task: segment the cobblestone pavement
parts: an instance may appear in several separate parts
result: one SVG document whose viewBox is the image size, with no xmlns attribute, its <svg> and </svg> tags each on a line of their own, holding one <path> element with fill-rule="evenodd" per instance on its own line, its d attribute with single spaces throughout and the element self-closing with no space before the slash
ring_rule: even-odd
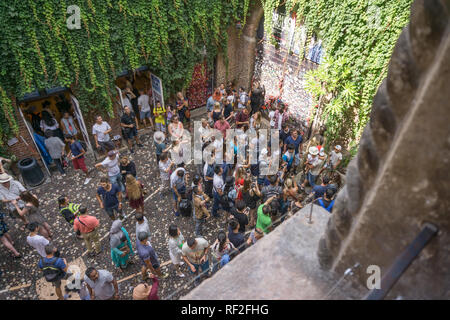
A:
<svg viewBox="0 0 450 320">
<path fill-rule="evenodd" d="M 119 285 L 120 289 L 121 299 L 131 299 L 133 287 L 142 281 L 140 273 L 133 277 L 140 269 L 140 262 L 137 256 L 134 257 L 134 264 L 129 265 L 124 272 L 119 271 L 112 263 L 110 255 L 109 238 L 105 237 L 101 242 L 103 250 L 101 254 L 94 259 L 90 258 L 83 254 L 85 250 L 84 242 L 75 238 L 73 233 L 66 221 L 61 217 L 58 211 L 57 198 L 62 194 L 66 194 L 73 202 L 86 205 L 90 214 L 95 215 L 100 221 L 100 236 L 102 237 L 109 232 L 111 222 L 105 212 L 100 209 L 95 196 L 97 187 L 102 173 L 93 169 L 94 177 L 88 185 L 83 185 L 84 177 L 70 168 L 64 180 L 52 178 L 52 182 L 44 184 L 33 190 L 40 200 L 40 209 L 54 231 L 54 242 L 68 262 L 81 258 L 86 266 L 91 266 L 112 271 L 117 280 L 124 279 Z M 175 217 L 172 211 L 172 196 L 167 193 L 163 195 L 159 192 L 160 182 L 151 132 L 140 134 L 145 147 L 135 149 L 135 154 L 130 156 L 136 164 L 138 176 L 148 191 L 147 200 L 145 204 L 145 214 L 149 221 L 152 234 L 152 243 L 159 257 L 160 263 L 170 261 L 167 245 L 168 239 L 168 226 L 172 223 L 176 223 L 186 238 L 194 235 L 194 223 L 192 218 L 180 217 Z M 37 266 L 39 259 L 37 252 L 26 243 L 27 232 L 19 231 L 19 220 L 13 220 L 7 217 L 6 221 L 10 228 L 10 234 L 15 242 L 16 249 L 23 255 L 22 259 L 14 260 L 10 252 L 4 246 L 0 246 L 0 299 L 16 300 L 31 299 L 39 299 L 36 283 L 42 279 L 42 273 Z M 171 264 L 167 263 L 162 268 L 163 272 L 169 272 L 169 278 L 160 281 L 159 298 L 164 299 L 168 297 L 176 290 L 181 290 L 172 297 L 177 298 L 194 288 L 191 284 L 193 279 L 186 265 L 181 266 L 186 278 L 178 278 Z M 208 221 L 204 227 L 205 238 L 212 244 L 219 228 L 225 228 L 225 220 L 220 218 Z M 132 215 L 124 222 L 124 226 L 129 233 L 135 250 L 135 221 Z M 132 210 L 126 202 L 124 206 L 124 212 L 129 215 Z M 78 293 L 69 293 L 72 299 L 78 299 Z M 93 159 L 87 161 L 88 168 L 93 168 Z M 56 299 L 52 288 L 49 299 Z M 188 166 L 188 171 L 193 172 L 194 168 L 192 164 Z"/>
</svg>

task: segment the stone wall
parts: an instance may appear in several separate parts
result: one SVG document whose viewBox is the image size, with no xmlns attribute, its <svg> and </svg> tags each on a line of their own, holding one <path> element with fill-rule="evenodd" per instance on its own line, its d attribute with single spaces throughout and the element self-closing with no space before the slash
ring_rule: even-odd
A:
<svg viewBox="0 0 450 320">
<path fill-rule="evenodd" d="M 383 82 L 374 98 L 370 122 L 365 128 L 357 157 L 348 165 L 347 184 L 339 193 L 326 231 L 319 244 L 318 255 L 322 268 L 340 272 L 359 261 L 362 267 L 357 279 L 363 284 L 367 279 L 366 268 L 370 265 L 379 265 L 382 277 L 396 258 L 418 234 L 425 222 L 431 222 L 441 230 L 410 266 L 393 288 L 387 298 L 401 297 L 408 299 L 450 299 L 450 243 L 450 218 L 449 214 L 450 202 L 449 164 L 450 158 L 450 129 L 449 124 L 450 92 L 448 88 L 450 81 L 450 33 L 449 18 L 450 2 L 446 0 L 416 0 L 412 6 L 410 24 L 403 31 L 396 45 L 390 62 L 387 79 Z"/>
</svg>

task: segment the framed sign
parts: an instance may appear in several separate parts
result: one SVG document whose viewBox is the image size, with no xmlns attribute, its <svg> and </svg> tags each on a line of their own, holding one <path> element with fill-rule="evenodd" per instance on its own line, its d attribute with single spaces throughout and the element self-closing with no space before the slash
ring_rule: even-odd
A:
<svg viewBox="0 0 450 320">
<path fill-rule="evenodd" d="M 162 83 L 161 79 L 152 73 L 151 75 L 152 93 L 153 103 L 155 107 L 156 105 L 156 101 L 160 101 L 162 106 L 164 107 L 164 100 Z"/>
</svg>

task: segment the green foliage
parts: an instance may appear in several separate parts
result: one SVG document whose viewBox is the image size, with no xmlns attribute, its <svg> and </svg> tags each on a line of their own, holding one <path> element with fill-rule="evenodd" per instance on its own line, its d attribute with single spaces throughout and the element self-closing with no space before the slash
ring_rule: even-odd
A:
<svg viewBox="0 0 450 320">
<path fill-rule="evenodd" d="M 239 20 L 244 23 L 250 0 L 43 0 L 23 0 L 19 1 L 4 1 L 0 3 L 0 22 L 2 26 L 0 38 L 0 62 L 0 145 L 7 137 L 17 133 L 18 129 L 13 110 L 12 100 L 34 90 L 59 86 L 72 86 L 83 111 L 97 110 L 113 115 L 112 97 L 116 94 L 114 80 L 122 70 L 132 70 L 145 65 L 162 79 L 166 97 L 189 84 L 195 64 L 203 60 L 202 51 L 206 47 L 208 63 L 212 62 L 218 50 L 226 50 L 226 31 L 228 26 Z M 81 11 L 81 30 L 69 30 L 66 25 L 68 5 L 78 5 Z"/>
<path fill-rule="evenodd" d="M 361 133 L 369 118 L 373 98 L 379 86 L 387 73 L 387 66 L 394 46 L 402 29 L 409 22 L 410 6 L 413 0 L 398 0 L 394 1 L 382 0 L 287 0 L 262 0 L 265 14 L 265 28 L 267 34 L 272 34 L 272 12 L 283 3 L 287 11 L 296 11 L 298 21 L 302 21 L 308 29 L 307 45 L 313 32 L 317 33 L 323 41 L 327 59 L 317 70 L 311 71 L 306 75 L 306 88 L 312 95 L 319 106 L 320 118 L 327 126 L 327 138 L 331 140 L 338 139 L 347 144 L 354 140 L 358 140 Z"/>
</svg>

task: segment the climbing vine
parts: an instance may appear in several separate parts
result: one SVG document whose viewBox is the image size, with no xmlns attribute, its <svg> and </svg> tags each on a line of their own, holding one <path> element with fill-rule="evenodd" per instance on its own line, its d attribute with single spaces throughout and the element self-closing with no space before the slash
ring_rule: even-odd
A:
<svg viewBox="0 0 450 320">
<path fill-rule="evenodd" d="M 118 74 L 125 70 L 133 70 L 141 66 L 148 66 L 150 70 L 162 78 L 166 97 L 189 84 L 194 66 L 206 58 L 210 65 L 219 50 L 226 50 L 226 33 L 228 25 L 245 20 L 250 0 L 47 0 L 25 0 L 21 1 L 4 1 L 0 3 L 0 22 L 2 26 L 0 33 L 0 108 L 0 146 L 8 137 L 19 132 L 13 109 L 15 99 L 35 90 L 63 86 L 71 86 L 80 102 L 83 111 L 97 110 L 113 115 L 112 95 L 116 93 L 114 82 Z M 68 30 L 66 22 L 71 13 L 66 13 L 69 5 L 78 5 L 81 12 L 81 29 Z M 202 56 L 205 48 L 208 55 Z"/>
<path fill-rule="evenodd" d="M 327 59 L 319 66 L 318 70 L 311 71 L 306 75 L 307 89 L 312 95 L 319 108 L 314 108 L 313 118 L 317 115 L 327 128 L 327 137 L 331 140 L 339 139 L 343 143 L 348 144 L 358 139 L 370 115 L 372 100 L 379 86 L 387 73 L 387 67 L 392 51 L 402 29 L 409 21 L 411 0 L 341 0 L 337 1 L 325 0 L 261 0 L 264 8 L 266 34 L 272 35 L 272 17 L 274 11 L 280 8 L 286 12 L 296 12 L 297 18 L 307 29 L 307 46 L 311 35 L 315 33 L 323 42 Z"/>
</svg>

